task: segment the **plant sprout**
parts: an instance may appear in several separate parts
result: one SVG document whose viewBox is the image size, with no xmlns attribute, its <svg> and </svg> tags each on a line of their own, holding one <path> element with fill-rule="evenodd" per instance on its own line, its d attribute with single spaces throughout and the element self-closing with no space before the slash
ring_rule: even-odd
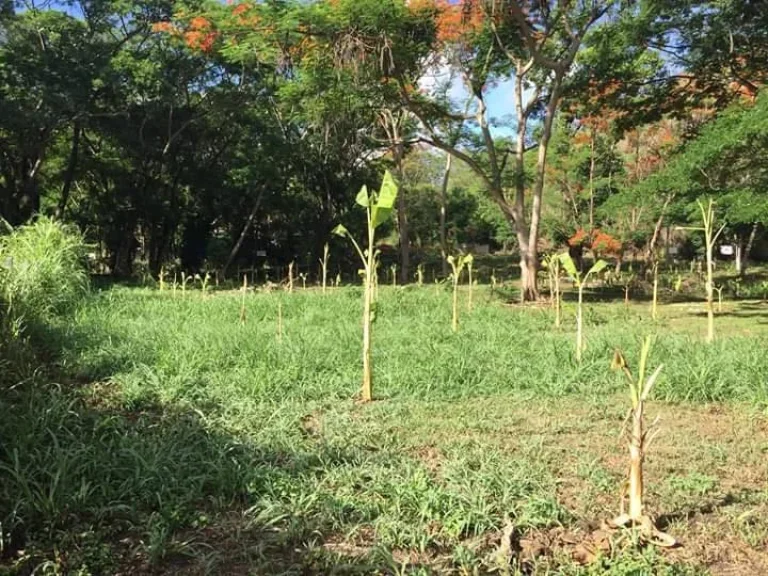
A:
<svg viewBox="0 0 768 576">
<path fill-rule="evenodd" d="M 368 245 L 365 252 L 344 226 L 340 224 L 332 231 L 338 235 L 348 238 L 353 245 L 359 256 L 363 265 L 364 285 L 363 337 L 363 372 L 362 401 L 367 402 L 372 400 L 373 377 L 372 372 L 372 323 L 374 318 L 373 301 L 377 263 L 378 258 L 375 248 L 375 230 L 390 218 L 397 195 L 398 189 L 389 171 L 386 171 L 379 193 L 369 194 L 367 187 L 363 186 L 356 198 L 356 203 L 366 209 Z"/>
<path fill-rule="evenodd" d="M 159 274 L 159 289 L 162 293 L 165 287 L 165 279 L 166 273 L 164 267 L 161 266 L 161 268 Z"/>
<path fill-rule="evenodd" d="M 390 270 L 392 281 L 392 286 L 395 287 L 397 286 L 397 264 L 393 264 L 390 266 Z"/>
<path fill-rule="evenodd" d="M 301 279 L 302 283 L 302 290 L 306 290 L 306 286 L 307 274 L 305 273 L 299 273 L 299 278 Z"/>
<path fill-rule="evenodd" d="M 241 307 L 240 314 L 240 322 L 243 326 L 246 322 L 246 296 L 248 285 L 247 274 L 243 274 L 243 283 L 241 291 L 242 291 Z"/>
<path fill-rule="evenodd" d="M 417 280 L 417 284 L 419 287 L 423 286 L 424 280 L 424 269 L 423 264 L 419 264 L 417 267 L 416 273 L 415 275 Z"/>
<path fill-rule="evenodd" d="M 560 327 L 562 322 L 562 295 L 560 286 L 561 268 L 561 259 L 558 255 L 554 254 L 545 256 L 543 263 L 543 267 L 547 270 L 549 279 L 550 286 L 551 302 L 552 306 L 555 311 L 555 323 L 556 327 Z"/>
<path fill-rule="evenodd" d="M 651 519 L 644 512 L 644 487 L 643 470 L 644 456 L 651 442 L 658 432 L 658 427 L 654 430 L 644 428 L 644 406 L 664 366 L 660 364 L 651 375 L 646 378 L 648 360 L 652 347 L 652 338 L 646 337 L 642 346 L 637 376 L 633 374 L 625 358 L 620 350 L 615 351 L 612 367 L 621 371 L 626 376 L 630 391 L 631 407 L 625 420 L 624 432 L 627 438 L 630 460 L 630 465 L 627 486 L 622 492 L 621 511 L 620 515 L 612 521 L 612 525 L 619 527 L 637 527 L 648 540 L 663 546 L 673 546 L 677 543 L 674 538 L 658 530 Z M 624 508 L 624 495 L 628 495 L 629 505 L 628 514 Z"/>
<path fill-rule="evenodd" d="M 722 313 L 723 309 L 723 291 L 725 287 L 726 286 L 720 285 L 722 286 L 716 287 L 714 289 L 718 295 L 718 313 Z"/>
<path fill-rule="evenodd" d="M 446 260 L 450 265 L 452 269 L 453 290 L 452 305 L 452 332 L 458 332 L 459 321 L 458 320 L 458 291 L 461 275 L 465 266 L 472 262 L 473 258 L 471 254 L 455 256 L 449 255 Z"/>
<path fill-rule="evenodd" d="M 182 271 L 181 275 L 182 281 L 181 285 L 182 295 L 184 296 L 186 293 L 186 287 L 190 277 L 186 275 L 184 271 Z"/>
<path fill-rule="evenodd" d="M 210 273 L 206 272 L 203 278 L 198 274 L 194 275 L 196 280 L 200 281 L 201 285 L 201 290 L 204 296 L 207 294 L 208 287 L 211 277 Z"/>
<path fill-rule="evenodd" d="M 598 274 L 609 265 L 605 260 L 598 260 L 583 277 L 576 267 L 571 256 L 567 253 L 562 253 L 559 257 L 566 272 L 576 286 L 578 291 L 577 318 L 576 353 L 576 358 L 577 362 L 581 362 L 583 352 L 585 348 L 583 336 L 583 290 L 588 281 L 589 277 L 594 274 Z"/>
</svg>

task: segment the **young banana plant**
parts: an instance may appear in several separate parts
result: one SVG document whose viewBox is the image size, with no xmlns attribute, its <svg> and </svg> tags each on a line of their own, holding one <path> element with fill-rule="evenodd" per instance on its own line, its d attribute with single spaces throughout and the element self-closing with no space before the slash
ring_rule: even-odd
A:
<svg viewBox="0 0 768 576">
<path fill-rule="evenodd" d="M 326 295 L 327 278 L 329 255 L 329 247 L 328 243 L 325 243 L 323 253 L 323 257 L 319 261 L 321 266 L 322 274 L 322 294 Z"/>
<path fill-rule="evenodd" d="M 452 330 L 454 333 L 458 332 L 459 323 L 458 314 L 458 292 L 462 271 L 474 260 L 471 254 L 455 256 L 449 255 L 446 260 L 450 265 L 452 269 L 452 273 L 451 277 L 453 282 L 452 313 Z"/>
<path fill-rule="evenodd" d="M 333 230 L 334 234 L 348 238 L 357 252 L 363 265 L 364 287 L 363 334 L 363 370 L 362 401 L 367 402 L 372 400 L 373 377 L 372 368 L 372 332 L 374 287 L 377 263 L 377 256 L 375 248 L 375 232 L 378 227 L 389 219 L 393 210 L 398 191 L 397 186 L 388 170 L 384 176 L 382 185 L 378 193 L 369 194 L 367 187 L 363 186 L 356 198 L 356 203 L 366 209 L 367 219 L 367 249 L 363 250 L 354 238 L 344 226 L 340 224 Z"/>
<path fill-rule="evenodd" d="M 714 248 L 720 236 L 723 232 L 725 228 L 725 223 L 718 229 L 715 228 L 715 221 L 716 217 L 714 200 L 710 199 L 706 205 L 700 201 L 697 201 L 702 217 L 702 227 L 685 228 L 691 230 L 703 231 L 705 236 L 706 260 L 706 282 L 705 287 L 707 302 L 707 313 L 708 319 L 707 340 L 708 344 L 714 342 L 715 337 L 714 320 L 714 284 L 713 276 L 714 272 Z"/>
<path fill-rule="evenodd" d="M 424 281 L 424 268 L 423 264 L 418 264 L 415 276 L 417 281 L 417 285 L 422 288 Z"/>
<path fill-rule="evenodd" d="M 247 277 L 246 273 L 243 276 L 243 282 L 241 292 L 242 293 L 240 315 L 240 324 L 243 325 L 246 323 L 246 298 L 248 286 Z"/>
<path fill-rule="evenodd" d="M 586 274 L 582 275 L 578 270 L 571 256 L 567 253 L 561 253 L 559 258 L 567 274 L 574 283 L 578 291 L 577 314 L 576 355 L 577 362 L 581 362 L 583 352 L 585 348 L 583 333 L 583 290 L 589 279 L 593 275 L 598 274 L 608 266 L 608 262 L 602 259 L 595 262 Z"/>
<path fill-rule="evenodd" d="M 468 301 L 468 310 L 471 312 L 473 308 L 473 267 L 474 259 L 471 254 L 467 254 L 464 258 L 468 273 L 468 282 L 469 286 Z"/>
<path fill-rule="evenodd" d="M 296 261 L 292 261 L 289 263 L 288 270 L 288 289 L 289 293 L 293 293 L 294 283 L 294 277 L 293 273 L 295 262 Z"/>
<path fill-rule="evenodd" d="M 646 337 L 643 343 L 637 375 L 633 374 L 624 356 L 620 350 L 615 351 L 612 367 L 622 372 L 629 384 L 631 407 L 625 420 L 624 432 L 626 436 L 630 458 L 628 481 L 625 489 L 622 494 L 620 515 L 610 523 L 615 527 L 634 527 L 639 528 L 643 537 L 653 543 L 663 546 L 673 546 L 677 543 L 674 538 L 658 530 L 650 517 L 644 513 L 644 492 L 643 466 L 645 453 L 658 431 L 653 425 L 646 430 L 644 419 L 644 405 L 654 387 L 664 366 L 660 365 L 646 378 L 648 360 L 652 346 L 652 338 Z M 629 511 L 625 513 L 624 498 L 628 495 Z"/>
</svg>

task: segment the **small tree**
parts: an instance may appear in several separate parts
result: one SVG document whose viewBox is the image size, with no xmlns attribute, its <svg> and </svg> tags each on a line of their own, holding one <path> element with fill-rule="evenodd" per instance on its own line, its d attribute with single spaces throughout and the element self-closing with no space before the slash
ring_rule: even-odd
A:
<svg viewBox="0 0 768 576">
<path fill-rule="evenodd" d="M 379 193 L 370 195 L 366 185 L 361 189 L 356 198 L 356 203 L 366 209 L 368 245 L 365 252 L 344 226 L 340 224 L 333 230 L 334 234 L 348 238 L 356 250 L 363 265 L 364 287 L 363 335 L 363 372 L 362 401 L 367 402 L 372 401 L 372 388 L 373 384 L 371 348 L 372 344 L 373 296 L 376 270 L 377 256 L 375 249 L 375 230 L 390 217 L 397 197 L 398 189 L 389 171 L 386 171 Z"/>
<path fill-rule="evenodd" d="M 461 275 L 465 267 L 471 265 L 473 258 L 471 254 L 455 256 L 449 255 L 446 260 L 450 265 L 452 269 L 453 292 L 452 303 L 452 329 L 454 333 L 458 331 L 458 292 Z"/>
<path fill-rule="evenodd" d="M 576 358 L 577 362 L 581 362 L 582 354 L 585 349 L 583 335 L 583 290 L 589 279 L 594 274 L 598 274 L 608 266 L 608 262 L 604 260 L 597 260 L 586 274 L 582 275 L 578 270 L 573 260 L 568 253 L 561 253 L 560 259 L 566 272 L 576 286 L 578 291 L 577 318 L 576 353 Z"/>
<path fill-rule="evenodd" d="M 624 500 L 622 496 L 620 516 L 613 520 L 612 524 L 619 527 L 632 526 L 639 527 L 645 537 L 657 544 L 665 546 L 673 546 L 677 542 L 669 535 L 658 531 L 649 517 L 644 514 L 644 487 L 643 470 L 644 456 L 656 432 L 646 429 L 644 423 L 644 403 L 648 398 L 664 365 L 659 365 L 653 373 L 646 379 L 647 362 L 652 346 L 652 339 L 648 336 L 643 342 L 637 376 L 633 374 L 624 356 L 618 349 L 615 353 L 612 367 L 623 372 L 628 382 L 630 390 L 631 408 L 625 421 L 625 429 L 630 457 L 630 463 L 627 492 L 629 499 L 629 513 L 624 512 Z"/>
</svg>

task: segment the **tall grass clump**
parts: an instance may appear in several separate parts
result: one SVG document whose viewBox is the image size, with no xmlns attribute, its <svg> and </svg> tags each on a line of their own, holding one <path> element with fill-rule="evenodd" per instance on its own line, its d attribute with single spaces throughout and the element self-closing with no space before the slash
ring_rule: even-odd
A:
<svg viewBox="0 0 768 576">
<path fill-rule="evenodd" d="M 85 265 L 85 244 L 82 236 L 76 228 L 45 218 L 39 218 L 34 223 L 16 228 L 7 235 L 0 237 L 0 262 L 2 266 L 0 273 L 0 294 L 8 317 L 29 320 L 42 320 L 65 312 L 81 299 L 88 289 L 88 276 Z"/>
<path fill-rule="evenodd" d="M 84 262 L 85 246 L 83 239 L 77 230 L 45 218 L 40 218 L 31 224 L 9 230 L 7 234 L 0 236 L 0 355 L 2 359 L 0 366 L 4 375 L 12 380 L 16 377 L 27 373 L 32 353 L 38 346 L 30 346 L 28 338 L 74 306 L 86 292 L 89 284 Z"/>
</svg>

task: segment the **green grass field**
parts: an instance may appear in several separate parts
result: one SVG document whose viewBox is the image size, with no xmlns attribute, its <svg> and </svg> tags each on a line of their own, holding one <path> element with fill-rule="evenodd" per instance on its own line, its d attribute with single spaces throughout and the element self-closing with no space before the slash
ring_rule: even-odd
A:
<svg viewBox="0 0 768 576">
<path fill-rule="evenodd" d="M 587 303 L 585 357 L 580 366 L 574 362 L 574 305 L 566 302 L 564 327 L 555 330 L 551 309 L 510 304 L 511 293 L 479 287 L 470 313 L 463 293 L 459 334 L 451 333 L 450 293 L 443 287 L 381 287 L 374 330 L 374 402 L 366 405 L 354 400 L 360 385 L 361 288 L 253 293 L 246 297 L 246 323 L 240 323 L 241 297 L 237 292 L 186 293 L 112 286 L 93 295 L 74 317 L 52 327 L 44 347 L 52 368 L 20 383 L 1 397 L 0 445 L 6 456 L 1 491 L 0 573 L 103 574 L 657 574 L 768 574 L 768 303 L 727 301 L 717 318 L 718 342 L 706 346 L 704 308 L 700 303 L 663 304 L 658 322 L 651 322 L 648 303 Z M 620 435 L 628 404 L 625 384 L 609 367 L 615 347 L 634 361 L 644 335 L 657 334 L 651 363 L 665 365 L 648 412 L 649 421 L 659 416 L 661 431 L 646 457 L 647 505 L 660 526 L 683 542 L 674 551 L 633 546 L 630 533 L 604 533 L 600 523 L 617 515 L 628 455 Z M 278 338 L 278 305 L 282 303 L 283 335 Z"/>
</svg>

